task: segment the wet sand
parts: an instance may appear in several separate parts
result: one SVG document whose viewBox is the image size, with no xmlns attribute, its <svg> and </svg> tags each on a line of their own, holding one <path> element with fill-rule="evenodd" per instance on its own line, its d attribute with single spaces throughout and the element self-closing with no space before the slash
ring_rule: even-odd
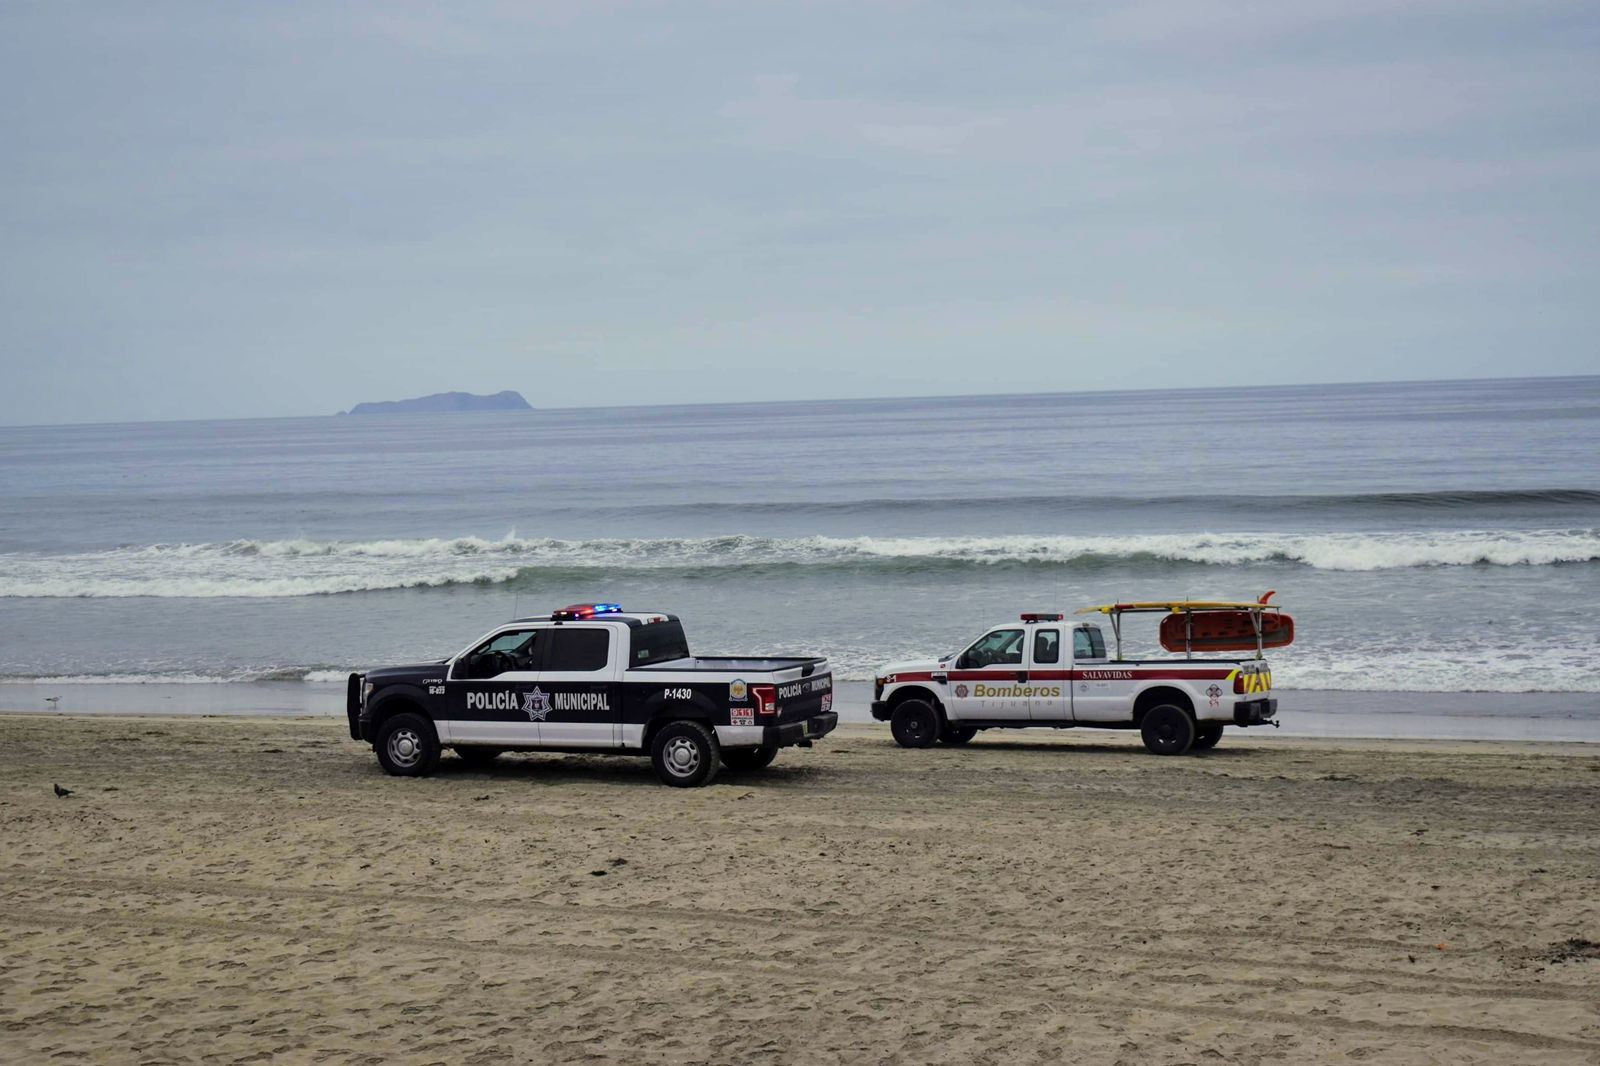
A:
<svg viewBox="0 0 1600 1066">
<path fill-rule="evenodd" d="M 1491 692 L 1359 692 L 1324 690 L 1279 689 L 1281 735 L 1377 739 L 1514 740 L 1600 743 L 1600 692 L 1495 693 Z M 344 717 L 345 683 L 341 682 L 263 681 L 216 684 L 36 682 L 0 684 L 0 713 L 297 716 Z M 870 724 L 871 684 L 863 681 L 836 681 L 835 708 L 845 723 Z"/>
<path fill-rule="evenodd" d="M 706 790 L 663 789 L 640 759 L 510 756 L 485 773 L 447 759 L 432 780 L 393 780 L 331 719 L 0 717 L 0 1062 L 544 1063 L 549 1062 L 1594 1063 L 1600 1056 L 1600 902 L 1600 752 L 1591 746 L 1230 737 L 1206 756 L 1158 760 L 1116 734 L 991 734 L 963 750 L 901 751 L 880 727 L 849 727 L 810 751 L 787 750 L 764 774 L 725 774 Z M 53 781 L 78 790 L 57 800 Z"/>
</svg>

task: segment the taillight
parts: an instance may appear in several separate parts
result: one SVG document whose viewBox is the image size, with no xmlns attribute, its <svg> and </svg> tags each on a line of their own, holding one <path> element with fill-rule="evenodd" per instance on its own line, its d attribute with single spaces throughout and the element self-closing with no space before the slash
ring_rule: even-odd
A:
<svg viewBox="0 0 1600 1066">
<path fill-rule="evenodd" d="M 776 687 L 767 685 L 751 686 L 750 691 L 756 703 L 756 714 L 763 716 L 773 716 L 778 713 L 776 691 Z"/>
<path fill-rule="evenodd" d="M 1243 670 L 1235 672 L 1233 680 L 1233 693 L 1238 694 L 1263 694 L 1271 691 L 1272 681 L 1270 670 L 1262 667 L 1258 667 L 1247 672 Z"/>
</svg>

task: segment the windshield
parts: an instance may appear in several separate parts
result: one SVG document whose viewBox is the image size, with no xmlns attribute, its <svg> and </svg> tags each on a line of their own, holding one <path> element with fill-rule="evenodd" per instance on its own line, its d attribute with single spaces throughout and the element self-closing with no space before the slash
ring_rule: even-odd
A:
<svg viewBox="0 0 1600 1066">
<path fill-rule="evenodd" d="M 640 667 L 689 657 L 688 645 L 681 625 L 678 621 L 670 620 L 638 626 L 631 630 L 631 652 L 629 666 Z"/>
</svg>

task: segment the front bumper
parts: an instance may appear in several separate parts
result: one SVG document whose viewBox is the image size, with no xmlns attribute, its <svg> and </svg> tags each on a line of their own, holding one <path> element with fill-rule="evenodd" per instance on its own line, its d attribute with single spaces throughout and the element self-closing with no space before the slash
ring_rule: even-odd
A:
<svg viewBox="0 0 1600 1066">
<path fill-rule="evenodd" d="M 762 747 L 783 747 L 806 743 L 821 737 L 834 730 L 838 722 L 837 712 L 824 712 L 799 721 L 766 727 L 763 734 Z"/>
<path fill-rule="evenodd" d="M 892 713 L 889 704 L 885 701 L 873 701 L 870 705 L 870 711 L 873 718 L 879 721 L 888 721 L 891 717 Z"/>
<path fill-rule="evenodd" d="M 1278 701 L 1274 698 L 1263 698 L 1247 701 L 1235 701 L 1233 711 L 1235 724 L 1239 726 L 1247 726 L 1267 724 L 1275 718 Z"/>
</svg>

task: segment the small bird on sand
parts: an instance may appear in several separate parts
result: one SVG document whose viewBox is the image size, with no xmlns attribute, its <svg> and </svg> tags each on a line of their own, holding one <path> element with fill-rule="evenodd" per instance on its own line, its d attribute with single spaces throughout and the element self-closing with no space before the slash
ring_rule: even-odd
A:
<svg viewBox="0 0 1600 1066">
<path fill-rule="evenodd" d="M 64 788 L 58 784 L 53 784 L 55 795 L 59 798 L 64 798 L 73 794 L 74 790 Z"/>
</svg>

